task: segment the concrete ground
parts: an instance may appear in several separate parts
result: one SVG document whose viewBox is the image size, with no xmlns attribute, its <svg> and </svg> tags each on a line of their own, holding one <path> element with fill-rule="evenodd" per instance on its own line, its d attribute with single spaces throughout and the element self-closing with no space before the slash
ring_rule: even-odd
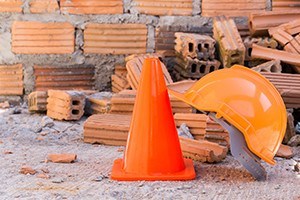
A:
<svg viewBox="0 0 300 200">
<path fill-rule="evenodd" d="M 173 199 L 273 199 L 300 199 L 300 173 L 294 171 L 294 165 L 296 161 L 300 162 L 300 147 L 294 148 L 295 156 L 291 159 L 276 158 L 278 164 L 273 167 L 263 162 L 268 174 L 268 181 L 260 182 L 255 181 L 239 163 L 230 155 L 222 162 L 218 164 L 207 164 L 194 162 L 197 178 L 191 181 L 164 182 L 160 181 L 148 182 L 143 181 L 131 182 L 121 182 L 110 180 L 110 173 L 114 159 L 122 157 L 124 148 L 100 145 L 83 144 L 83 130 L 82 125 L 86 118 L 76 122 L 64 122 L 54 121 L 54 126 L 48 127 L 42 124 L 44 115 L 31 114 L 24 108 L 21 114 L 12 114 L 12 109 L 9 110 L 0 110 L 0 199 Z M 65 164 L 46 162 L 48 153 L 74 153 L 78 155 L 77 162 L 69 164 Z M 36 175 L 25 175 L 18 172 L 23 165 L 27 165 L 38 171 Z M 43 171 L 47 172 L 48 179 L 38 178 Z"/>
</svg>

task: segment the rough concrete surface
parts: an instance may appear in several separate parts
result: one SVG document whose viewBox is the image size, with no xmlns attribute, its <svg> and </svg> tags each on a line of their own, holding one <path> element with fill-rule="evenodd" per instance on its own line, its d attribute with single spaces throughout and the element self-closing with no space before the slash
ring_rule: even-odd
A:
<svg viewBox="0 0 300 200">
<path fill-rule="evenodd" d="M 273 167 L 263 162 L 268 174 L 268 181 L 260 182 L 255 181 L 240 164 L 229 155 L 224 161 L 218 164 L 206 164 L 194 162 L 197 178 L 191 181 L 164 182 L 160 181 L 148 182 L 143 181 L 131 182 L 118 182 L 109 179 L 110 173 L 114 159 L 123 157 L 123 147 L 117 147 L 87 144 L 83 143 L 82 125 L 86 118 L 79 121 L 69 122 L 54 121 L 54 125 L 49 126 L 44 123 L 46 117 L 42 114 L 30 114 L 27 110 L 23 109 L 21 114 L 12 114 L 12 109 L 0 110 L 0 199 L 173 199 L 296 199 L 300 199 L 300 173 L 294 171 L 295 162 L 300 161 L 300 147 L 294 147 L 295 156 L 291 159 L 276 158 L 278 164 Z M 47 162 L 46 158 L 49 153 L 73 153 L 78 155 L 75 163 L 67 164 Z M 35 175 L 25 175 L 18 172 L 24 164 L 38 171 Z"/>
</svg>

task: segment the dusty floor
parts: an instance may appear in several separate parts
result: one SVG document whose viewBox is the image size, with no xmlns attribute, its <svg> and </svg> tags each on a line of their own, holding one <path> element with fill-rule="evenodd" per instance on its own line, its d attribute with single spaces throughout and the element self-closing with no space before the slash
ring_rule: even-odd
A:
<svg viewBox="0 0 300 200">
<path fill-rule="evenodd" d="M 24 108 L 21 114 L 10 114 L 11 110 L 0 111 L 0 199 L 173 199 L 296 199 L 300 199 L 300 174 L 293 171 L 293 162 L 300 161 L 300 147 L 294 148 L 295 153 L 294 160 L 277 158 L 278 163 L 275 167 L 264 164 L 268 174 L 268 180 L 264 182 L 256 182 L 233 157 L 227 156 L 226 160 L 219 164 L 210 164 L 194 163 L 197 174 L 196 180 L 183 182 L 146 182 L 142 181 L 136 182 L 120 182 L 109 180 L 113 160 L 123 155 L 122 148 L 99 145 L 93 145 L 82 143 L 82 125 L 85 119 L 77 122 L 61 122 L 55 121 L 55 125 L 51 127 L 42 127 L 42 119 L 45 115 L 31 114 Z M 76 153 L 78 157 L 77 162 L 70 164 L 62 164 L 45 162 L 48 153 Z M 24 165 L 30 166 L 39 172 L 34 175 L 19 174 L 19 169 Z M 46 179 L 38 178 L 38 174 L 42 174 L 42 170 L 48 170 L 50 178 Z"/>
</svg>

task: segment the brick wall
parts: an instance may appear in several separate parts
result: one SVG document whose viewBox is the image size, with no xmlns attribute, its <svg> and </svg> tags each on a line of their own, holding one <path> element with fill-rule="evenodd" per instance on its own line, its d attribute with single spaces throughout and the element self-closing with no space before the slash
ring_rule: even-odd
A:
<svg viewBox="0 0 300 200">
<path fill-rule="evenodd" d="M 167 56 L 174 56 L 174 33 L 178 31 L 184 32 L 212 34 L 212 21 L 210 17 L 221 14 L 229 14 L 235 17 L 240 27 L 245 27 L 246 17 L 250 11 L 270 10 L 271 0 L 238 0 L 236 5 L 234 0 L 159 0 L 155 1 L 145 0 L 109 0 L 105 1 L 85 0 L 0 0 L 0 67 L 3 74 L 13 74 L 21 65 L 22 75 L 18 76 L 18 85 L 10 91 L 6 90 L 4 95 L 17 95 L 26 94 L 45 84 L 54 85 L 58 83 L 38 83 L 39 78 L 36 65 L 40 71 L 46 71 L 50 68 L 70 68 L 70 73 L 77 74 L 79 66 L 88 70 L 92 66 L 94 70 L 94 89 L 103 90 L 110 88 L 110 76 L 113 71 L 115 64 L 124 63 L 124 59 L 127 54 L 153 52 L 165 52 Z M 6 84 L 8 79 L 0 77 L 0 88 Z M 233 4 L 236 8 L 233 13 L 229 9 L 228 4 Z M 72 66 L 74 66 L 74 72 L 72 72 Z M 87 84 L 91 84 L 90 78 Z"/>
</svg>

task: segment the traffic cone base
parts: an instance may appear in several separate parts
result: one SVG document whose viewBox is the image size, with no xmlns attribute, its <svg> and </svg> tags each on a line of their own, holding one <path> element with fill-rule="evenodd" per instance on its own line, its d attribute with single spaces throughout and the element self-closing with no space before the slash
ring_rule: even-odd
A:
<svg viewBox="0 0 300 200">
<path fill-rule="evenodd" d="M 135 173 L 137 174 L 125 172 L 123 168 L 123 159 L 115 159 L 111 174 L 111 179 L 121 181 L 137 181 L 141 180 L 152 181 L 173 181 L 186 180 L 190 180 L 194 179 L 196 175 L 194 170 L 193 161 L 190 159 L 184 159 L 185 169 L 181 171 L 175 173 L 163 174 L 143 174 Z"/>
</svg>

